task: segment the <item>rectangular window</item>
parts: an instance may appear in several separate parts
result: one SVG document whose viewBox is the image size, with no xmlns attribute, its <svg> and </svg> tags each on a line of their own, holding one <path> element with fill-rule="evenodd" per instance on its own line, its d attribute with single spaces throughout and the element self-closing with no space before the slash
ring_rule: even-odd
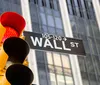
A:
<svg viewBox="0 0 100 85">
<path fill-rule="evenodd" d="M 53 16 L 49 15 L 47 15 L 47 18 L 48 26 L 55 27 L 54 23 L 54 19 Z"/>
<path fill-rule="evenodd" d="M 46 52 L 47 58 L 47 63 L 52 65 L 53 64 L 52 53 L 50 52 Z"/>
<path fill-rule="evenodd" d="M 36 59 L 37 57 L 37 62 L 40 63 L 45 63 L 44 57 L 44 53 L 41 51 L 36 51 L 36 57 L 37 55 Z"/>
<path fill-rule="evenodd" d="M 84 14 L 83 10 L 81 0 L 77 0 L 79 10 L 80 14 L 80 17 L 84 17 L 84 15 L 83 12 Z"/>
<path fill-rule="evenodd" d="M 72 9 L 73 15 L 77 15 L 75 4 L 74 0 L 70 0 L 71 2 Z"/>
<path fill-rule="evenodd" d="M 64 76 L 62 75 L 57 75 L 57 81 L 58 85 L 65 85 Z"/>
<path fill-rule="evenodd" d="M 41 84 L 42 85 L 48 85 L 47 82 L 47 78 L 46 71 L 45 64 L 38 64 L 38 71 L 39 77 L 39 81 Z"/>
<path fill-rule="evenodd" d="M 76 7 L 75 6 L 74 0 L 70 0 L 72 7 Z"/>
<path fill-rule="evenodd" d="M 78 56 L 79 66 L 80 64 L 80 69 L 82 72 L 86 72 L 86 68 L 84 58 L 80 56 Z"/>
<path fill-rule="evenodd" d="M 38 4 L 38 0 L 34 0 L 34 4 Z"/>
<path fill-rule="evenodd" d="M 42 24 L 45 25 L 47 24 L 46 19 L 46 15 L 44 13 L 40 13 L 41 21 Z"/>
<path fill-rule="evenodd" d="M 55 34 L 56 32 L 54 27 L 49 27 L 48 25 L 48 32 L 51 34 Z"/>
<path fill-rule="evenodd" d="M 90 6 L 92 14 L 93 15 L 91 15 L 93 19 L 97 18 L 95 17 L 95 13 L 94 9 L 93 4 L 91 1 L 90 4 L 92 6 Z"/>
<path fill-rule="evenodd" d="M 90 73 L 94 74 L 95 70 L 94 72 L 94 68 L 92 60 L 91 55 L 87 55 L 86 58 L 87 56 L 86 60 L 86 64 L 88 68 L 87 69 L 88 73 Z"/>
<path fill-rule="evenodd" d="M 50 2 L 50 8 L 53 9 L 54 9 L 54 5 L 53 0 L 48 1 Z"/>
<path fill-rule="evenodd" d="M 57 74 L 63 74 L 63 71 L 61 67 L 59 66 L 55 66 L 55 70 Z"/>
<path fill-rule="evenodd" d="M 91 17 L 89 11 L 88 1 L 84 0 L 85 9 L 86 9 L 87 18 L 90 19 L 91 19 Z"/>
<path fill-rule="evenodd" d="M 54 62 L 55 66 L 62 66 L 61 63 L 61 61 L 60 54 L 56 53 L 53 53 Z"/>
<path fill-rule="evenodd" d="M 70 5 L 71 5 L 71 4 L 70 0 L 66 0 L 67 4 Z"/>
<path fill-rule="evenodd" d="M 64 55 L 61 55 L 62 60 L 63 64 L 63 67 L 66 68 L 70 68 L 70 64 L 68 56 Z"/>
<path fill-rule="evenodd" d="M 55 75 L 54 73 L 50 73 L 48 74 L 50 81 L 48 82 L 49 84 L 47 85 L 57 85 Z"/>
<path fill-rule="evenodd" d="M 50 8 L 50 1 L 48 0 L 46 0 L 46 4 L 47 8 Z"/>
<path fill-rule="evenodd" d="M 38 4 L 38 0 L 29 0 L 29 2 L 31 2 L 35 4 Z"/>
<path fill-rule="evenodd" d="M 72 77 L 66 76 L 65 75 L 66 83 L 68 85 L 74 85 Z"/>
<path fill-rule="evenodd" d="M 82 8 L 81 0 L 77 0 L 78 6 L 80 8 Z"/>
<path fill-rule="evenodd" d="M 72 9 L 71 3 L 70 0 L 66 0 L 67 8 L 68 8 L 68 12 L 71 16 L 73 14 Z"/>
<path fill-rule="evenodd" d="M 66 36 L 64 34 L 64 30 L 62 29 L 56 29 L 56 33 L 57 35 Z"/>
<path fill-rule="evenodd" d="M 59 10 L 59 3 L 58 5 L 59 2 L 55 0 L 54 0 L 53 5 L 54 3 L 54 8 L 55 10 Z"/>
<path fill-rule="evenodd" d="M 62 25 L 61 18 L 55 17 L 55 20 L 56 28 L 62 29 L 63 28 Z"/>
<path fill-rule="evenodd" d="M 72 7 L 71 5 L 68 5 L 68 12 L 71 16 L 73 14 Z"/>
<path fill-rule="evenodd" d="M 69 68 L 64 68 L 64 75 L 68 76 L 72 76 L 71 69 Z"/>
<path fill-rule="evenodd" d="M 84 17 L 84 13 L 82 9 L 81 11 L 79 8 L 80 13 L 80 17 Z"/>
<path fill-rule="evenodd" d="M 46 0 L 42 0 L 42 6 L 46 7 Z"/>
<path fill-rule="evenodd" d="M 89 9 L 88 5 L 88 1 L 84 0 L 85 9 L 88 10 Z"/>
<path fill-rule="evenodd" d="M 74 7 L 72 7 L 73 15 L 77 15 L 76 8 Z"/>
<path fill-rule="evenodd" d="M 55 71 L 54 66 L 52 65 L 48 65 L 48 68 L 47 69 L 48 73 L 54 73 Z"/>
<path fill-rule="evenodd" d="M 42 28 L 42 32 L 44 33 L 48 33 L 48 31 L 47 26 L 43 25 Z"/>
</svg>

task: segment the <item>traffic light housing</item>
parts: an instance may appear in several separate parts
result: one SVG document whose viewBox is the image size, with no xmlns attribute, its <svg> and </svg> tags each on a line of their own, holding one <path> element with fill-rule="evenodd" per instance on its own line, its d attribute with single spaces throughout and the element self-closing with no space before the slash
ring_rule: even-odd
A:
<svg viewBox="0 0 100 85">
<path fill-rule="evenodd" d="M 0 30 L 2 33 L 0 35 L 0 72 L 5 69 L 6 69 L 6 72 L 3 74 L 6 75 L 2 77 L 4 77 L 2 82 L 4 83 L 1 85 L 17 85 L 15 84 L 22 85 L 30 85 L 32 83 L 34 76 L 32 72 L 29 68 L 24 65 L 23 66 L 24 61 L 26 58 L 28 54 L 30 49 L 29 50 L 29 46 L 28 43 L 24 40 L 20 38 L 22 33 L 25 26 L 25 21 L 23 17 L 18 14 L 14 12 L 6 12 L 2 14 L 0 18 Z"/>
<path fill-rule="evenodd" d="M 8 58 L 7 54 L 4 52 L 3 46 L 2 46 L 4 42 L 7 38 L 14 37 L 20 37 L 23 31 L 26 24 L 26 23 L 23 17 L 20 15 L 14 12 L 6 12 L 2 14 L 0 18 L 0 33 L 1 31 L 0 36 L 0 50 L 1 48 L 0 53 L 0 69 L 4 69 L 6 63 Z"/>
</svg>

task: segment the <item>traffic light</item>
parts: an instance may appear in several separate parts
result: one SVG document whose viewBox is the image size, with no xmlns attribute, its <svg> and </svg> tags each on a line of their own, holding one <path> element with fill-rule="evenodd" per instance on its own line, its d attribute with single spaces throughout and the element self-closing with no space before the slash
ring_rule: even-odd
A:
<svg viewBox="0 0 100 85">
<path fill-rule="evenodd" d="M 23 65 L 24 62 L 28 54 L 30 49 L 28 43 L 24 40 L 20 38 L 22 33 L 25 26 L 25 21 L 23 17 L 18 14 L 14 12 L 6 12 L 2 14 L 0 18 L 0 33 L 1 31 L 0 38 L 0 72 L 5 69 L 6 69 L 5 73 L 3 74 L 6 75 L 1 78 L 3 78 L 2 81 L 4 83 L 0 84 L 1 85 L 30 85 L 32 83 L 33 79 L 33 77 L 34 77 L 32 72 L 27 66 Z"/>
<path fill-rule="evenodd" d="M 10 37 L 20 37 L 26 24 L 26 23 L 23 17 L 20 15 L 14 12 L 6 12 L 2 14 L 0 18 L 0 50 L 1 48 L 0 53 L 0 69 L 3 69 L 4 68 L 8 58 L 7 54 L 4 52 L 2 45 L 5 40 Z"/>
</svg>

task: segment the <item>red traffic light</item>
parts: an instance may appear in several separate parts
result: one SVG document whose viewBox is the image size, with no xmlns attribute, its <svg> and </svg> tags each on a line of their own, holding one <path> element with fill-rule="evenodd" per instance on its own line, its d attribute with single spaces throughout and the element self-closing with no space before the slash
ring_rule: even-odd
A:
<svg viewBox="0 0 100 85">
<path fill-rule="evenodd" d="M 6 31 L 3 38 L 2 37 L 2 42 L 3 42 L 8 38 L 13 36 L 14 37 L 18 37 L 18 32 L 15 32 L 17 31 L 12 28 L 8 27 L 6 27 Z"/>
<path fill-rule="evenodd" d="M 0 30 L 4 29 L 5 31 L 4 31 L 4 35 L 3 35 L 2 42 L 4 42 L 6 38 L 6 39 L 10 37 L 19 37 L 21 34 L 26 24 L 24 18 L 22 16 L 14 12 L 6 12 L 2 14 L 0 18 L 0 24 L 2 25 L 0 26 Z M 5 28 L 5 29 L 4 29 Z"/>
</svg>

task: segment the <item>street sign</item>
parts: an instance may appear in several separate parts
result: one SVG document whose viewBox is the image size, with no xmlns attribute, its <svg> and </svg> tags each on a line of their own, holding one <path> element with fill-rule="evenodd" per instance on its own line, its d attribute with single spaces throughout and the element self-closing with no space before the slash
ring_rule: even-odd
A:
<svg viewBox="0 0 100 85">
<path fill-rule="evenodd" d="M 26 41 L 28 41 L 29 44 L 31 49 L 45 50 L 48 51 L 59 52 L 72 54 L 81 55 L 85 55 L 85 52 L 82 40 L 71 38 L 64 37 L 50 34 L 42 34 L 30 32 L 25 31 L 24 34 Z"/>
</svg>

